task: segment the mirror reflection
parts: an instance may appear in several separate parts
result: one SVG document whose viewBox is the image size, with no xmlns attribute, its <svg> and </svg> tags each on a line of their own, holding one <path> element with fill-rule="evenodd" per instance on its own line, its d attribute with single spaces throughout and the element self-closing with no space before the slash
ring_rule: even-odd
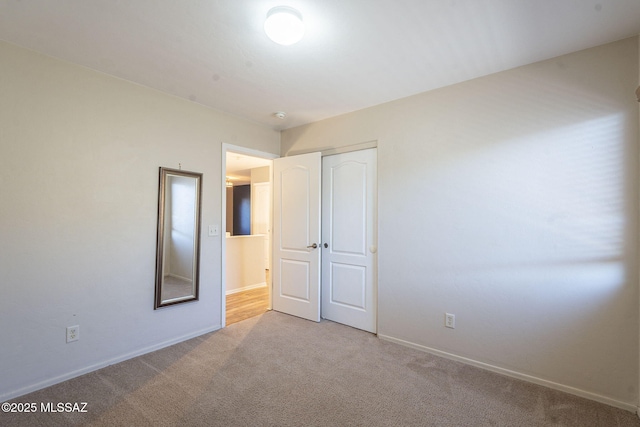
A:
<svg viewBox="0 0 640 427">
<path fill-rule="evenodd" d="M 156 274 L 155 308 L 157 308 L 198 299 L 198 291 L 200 232 L 201 190 L 202 174 L 198 173 L 165 168 L 161 167 L 158 202 L 158 222 Z"/>
</svg>

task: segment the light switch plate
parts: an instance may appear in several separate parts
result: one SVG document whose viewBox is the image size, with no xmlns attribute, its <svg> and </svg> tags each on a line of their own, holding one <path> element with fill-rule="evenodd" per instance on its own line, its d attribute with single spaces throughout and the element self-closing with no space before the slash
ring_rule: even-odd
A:
<svg viewBox="0 0 640 427">
<path fill-rule="evenodd" d="M 208 232 L 209 236 L 218 236 L 219 234 L 219 227 L 216 223 L 216 225 L 209 225 Z"/>
</svg>

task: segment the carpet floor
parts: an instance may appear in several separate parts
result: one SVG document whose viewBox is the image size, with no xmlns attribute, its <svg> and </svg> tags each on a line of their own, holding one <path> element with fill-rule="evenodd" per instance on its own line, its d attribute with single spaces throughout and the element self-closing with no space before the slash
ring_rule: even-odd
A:
<svg viewBox="0 0 640 427">
<path fill-rule="evenodd" d="M 58 426 L 79 425 L 102 426 L 511 426 L 640 426 L 638 417 L 630 412 L 380 340 L 374 335 L 328 321 L 316 323 L 274 312 L 268 313 L 231 325 L 226 328 L 114 365 L 18 398 L 12 402 L 35 402 L 39 409 L 34 413 L 0 413 L 0 426 Z M 40 406 L 86 402 L 86 412 L 42 412 Z"/>
</svg>

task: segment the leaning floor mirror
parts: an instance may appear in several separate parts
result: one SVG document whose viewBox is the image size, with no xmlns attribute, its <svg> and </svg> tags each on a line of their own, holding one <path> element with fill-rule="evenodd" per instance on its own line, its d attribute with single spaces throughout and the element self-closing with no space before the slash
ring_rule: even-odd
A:
<svg viewBox="0 0 640 427">
<path fill-rule="evenodd" d="M 202 174 L 160 167 L 158 210 L 155 298 L 154 309 L 191 301 L 198 300 L 199 289 L 200 225 L 202 182 Z"/>
</svg>

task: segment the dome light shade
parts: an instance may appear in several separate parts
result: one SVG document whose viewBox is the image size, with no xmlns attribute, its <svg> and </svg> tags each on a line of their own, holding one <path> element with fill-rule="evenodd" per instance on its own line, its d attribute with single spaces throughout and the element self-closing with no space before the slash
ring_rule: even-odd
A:
<svg viewBox="0 0 640 427">
<path fill-rule="evenodd" d="M 304 34 L 305 30 L 304 24 L 302 20 L 302 15 L 295 9 L 285 6 L 278 6 L 269 10 L 264 25 L 264 29 L 268 37 L 275 42 L 282 45 L 291 45 L 301 40 Z"/>
</svg>

